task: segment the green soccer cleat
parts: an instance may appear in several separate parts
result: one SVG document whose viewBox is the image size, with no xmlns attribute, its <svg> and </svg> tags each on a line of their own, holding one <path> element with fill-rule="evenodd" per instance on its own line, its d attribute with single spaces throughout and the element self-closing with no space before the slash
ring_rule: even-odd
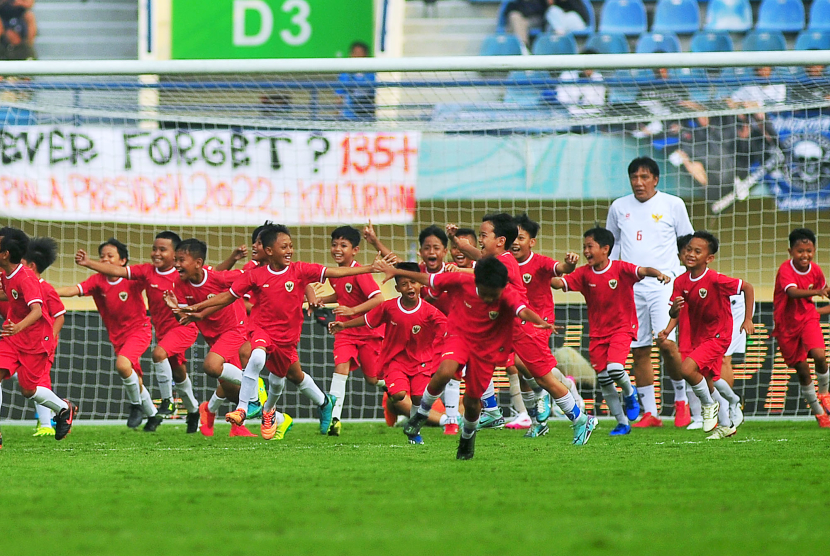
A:
<svg viewBox="0 0 830 556">
<path fill-rule="evenodd" d="M 477 430 L 488 429 L 502 429 L 505 425 L 505 420 L 500 410 L 497 409 L 492 412 L 483 412 L 480 418 L 477 426 Z"/>
<path fill-rule="evenodd" d="M 38 425 L 34 434 L 33 433 L 33 437 L 54 437 L 56 433 L 54 428 L 48 425 L 44 426 Z"/>
<path fill-rule="evenodd" d="M 267 402 L 268 393 L 265 382 L 261 376 L 258 380 L 257 396 L 260 404 L 263 405 Z"/>
<path fill-rule="evenodd" d="M 176 414 L 177 409 L 177 405 L 171 397 L 166 399 L 161 399 L 157 409 L 157 414 L 165 419 L 169 419 L 173 418 Z"/>
<path fill-rule="evenodd" d="M 284 419 L 282 423 L 276 427 L 274 436 L 273 436 L 272 440 L 282 440 L 293 425 L 293 419 L 287 414 L 283 414 Z"/>
<path fill-rule="evenodd" d="M 586 413 L 582 412 L 577 419 L 573 422 L 572 427 L 574 432 L 573 437 L 573 445 L 585 445 L 588 441 L 593 431 L 598 424 L 598 420 L 594 417 L 590 416 Z"/>
<path fill-rule="evenodd" d="M 320 435 L 327 435 L 332 423 L 332 415 L 335 403 L 336 403 L 336 397 L 330 394 L 325 394 L 326 398 L 326 403 L 319 407 Z"/>
<path fill-rule="evenodd" d="M 246 414 L 246 419 L 260 419 L 262 415 L 262 404 L 259 400 L 248 402 Z"/>
<path fill-rule="evenodd" d="M 332 436 L 339 437 L 341 432 L 342 425 L 341 421 L 337 418 L 333 418 L 330 426 L 328 430 L 328 436 Z"/>
</svg>

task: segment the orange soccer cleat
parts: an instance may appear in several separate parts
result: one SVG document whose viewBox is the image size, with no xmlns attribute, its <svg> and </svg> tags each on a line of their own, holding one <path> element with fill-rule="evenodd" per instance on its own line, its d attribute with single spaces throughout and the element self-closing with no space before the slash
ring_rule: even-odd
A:
<svg viewBox="0 0 830 556">
<path fill-rule="evenodd" d="M 642 418 L 638 422 L 631 425 L 632 427 L 637 428 L 662 427 L 663 425 L 662 421 L 657 417 L 654 416 L 650 413 L 645 413 Z"/>
<path fill-rule="evenodd" d="M 691 416 L 689 406 L 687 402 L 683 401 L 675 402 L 675 408 L 674 427 L 684 427 L 688 426 L 691 422 Z"/>
<path fill-rule="evenodd" d="M 819 415 L 816 416 L 816 419 L 820 428 L 830 428 L 830 416 L 826 412 L 825 414 Z"/>
<path fill-rule="evenodd" d="M 384 416 L 385 421 L 388 427 L 394 427 L 396 423 L 397 417 L 393 410 L 391 406 L 393 402 L 390 400 L 388 395 L 383 395 L 382 404 Z"/>
<path fill-rule="evenodd" d="M 253 433 L 243 425 L 236 425 L 232 423 L 231 428 L 229 435 L 231 437 L 257 437 L 257 435 Z"/>
<path fill-rule="evenodd" d="M 216 414 L 212 413 L 208 410 L 208 402 L 202 402 L 199 407 L 200 423 L 200 432 L 205 436 L 210 437 L 214 435 L 214 425 Z"/>
<path fill-rule="evenodd" d="M 823 407 L 826 414 L 830 414 L 830 393 L 823 393 L 825 394 L 818 393 L 817 398 L 819 402 Z"/>
<path fill-rule="evenodd" d="M 225 420 L 233 425 L 239 426 L 243 425 L 247 415 L 245 410 L 241 409 L 237 409 L 231 412 L 230 412 L 225 415 Z"/>
</svg>

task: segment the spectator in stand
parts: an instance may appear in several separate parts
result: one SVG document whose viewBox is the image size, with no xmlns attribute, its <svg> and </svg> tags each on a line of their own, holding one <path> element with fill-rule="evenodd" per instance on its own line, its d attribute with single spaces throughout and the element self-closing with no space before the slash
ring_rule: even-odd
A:
<svg viewBox="0 0 830 556">
<path fill-rule="evenodd" d="M 11 60 L 20 60 L 31 59 L 35 57 L 34 46 L 34 38 L 37 32 L 36 20 L 32 10 L 35 0 L 0 0 L 0 59 Z"/>
<path fill-rule="evenodd" d="M 577 31 L 582 31 L 586 28 L 590 19 L 590 15 L 583 1 L 584 0 L 549 0 L 550 6 L 545 14 L 545 18 L 551 30 L 558 35 L 563 35 Z"/>
<path fill-rule="evenodd" d="M 375 121 L 375 73 L 341 73 L 337 80 L 345 86 L 335 91 L 340 98 L 342 104 L 341 115 L 343 119 L 355 121 Z M 357 41 L 350 46 L 349 58 L 362 58 L 369 57 L 370 53 L 369 47 L 365 42 Z"/>
<path fill-rule="evenodd" d="M 588 11 L 582 0 L 511 0 L 505 8 L 506 19 L 510 29 L 528 49 L 531 45 L 530 36 L 530 29 L 542 30 L 547 22 L 553 32 L 563 35 L 571 32 L 585 29 L 590 18 Z"/>
<path fill-rule="evenodd" d="M 606 103 L 606 88 L 601 73 L 591 69 L 584 69 L 580 71 L 573 70 L 563 72 L 560 76 L 560 83 L 556 88 L 557 101 L 568 109 L 571 114 L 581 116 L 599 114 Z M 582 51 L 583 55 L 598 54 L 596 50 L 589 48 Z"/>
</svg>

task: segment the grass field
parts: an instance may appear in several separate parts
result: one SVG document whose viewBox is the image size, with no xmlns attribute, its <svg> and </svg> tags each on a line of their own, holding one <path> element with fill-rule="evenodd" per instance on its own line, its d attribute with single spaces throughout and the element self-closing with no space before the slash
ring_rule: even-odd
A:
<svg viewBox="0 0 830 556">
<path fill-rule="evenodd" d="M 565 422 L 556 422 L 547 438 L 527 440 L 514 430 L 480 432 L 474 461 L 455 461 L 456 437 L 445 437 L 436 429 L 425 430 L 426 446 L 409 446 L 400 430 L 377 424 L 346 424 L 340 439 L 319 436 L 315 424 L 297 424 L 283 442 L 227 437 L 227 427 L 218 426 L 215 438 L 184 434 L 184 425 L 166 423 L 153 435 L 118 427 L 77 424 L 66 441 L 31 437 L 32 427 L 4 426 L 0 458 L 0 554 L 228 555 L 301 554 L 662 554 L 791 554 L 821 552 L 830 537 L 826 523 L 830 485 L 826 477 L 830 436 L 811 422 L 747 422 L 733 439 L 706 443 L 703 433 L 672 429 L 636 431 L 628 437 L 610 439 L 610 421 L 602 421 L 587 447 L 570 446 L 570 429 Z"/>
</svg>

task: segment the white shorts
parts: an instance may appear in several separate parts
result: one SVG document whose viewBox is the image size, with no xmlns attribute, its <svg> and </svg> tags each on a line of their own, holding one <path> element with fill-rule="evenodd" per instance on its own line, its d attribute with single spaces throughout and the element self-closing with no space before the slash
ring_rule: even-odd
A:
<svg viewBox="0 0 830 556">
<path fill-rule="evenodd" d="M 635 284 L 634 293 L 638 322 L 638 335 L 636 340 L 631 343 L 632 348 L 652 346 L 657 333 L 665 329 L 670 320 L 669 313 L 671 302 L 671 294 L 673 290 L 673 283 L 662 285 L 655 281 L 654 284 Z M 676 329 L 668 336 L 669 340 L 676 341 Z"/>
<path fill-rule="evenodd" d="M 732 313 L 733 323 L 732 341 L 726 353 L 727 357 L 736 353 L 745 353 L 746 349 L 746 333 L 740 329 L 745 317 L 746 308 L 744 295 L 742 293 L 738 295 L 730 296 L 730 300 Z"/>
</svg>

